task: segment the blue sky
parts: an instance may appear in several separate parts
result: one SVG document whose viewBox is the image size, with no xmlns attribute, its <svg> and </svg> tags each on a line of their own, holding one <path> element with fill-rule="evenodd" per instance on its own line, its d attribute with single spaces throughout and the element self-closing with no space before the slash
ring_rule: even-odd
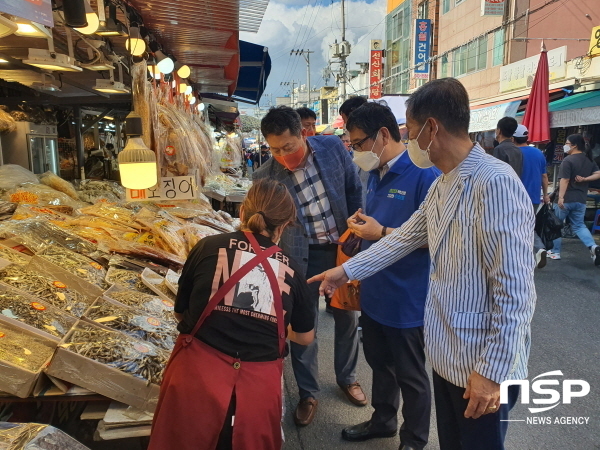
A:
<svg viewBox="0 0 600 450">
<path fill-rule="evenodd" d="M 312 87 L 326 85 L 321 74 L 329 59 L 329 46 L 336 38 L 341 41 L 341 1 L 321 0 L 270 0 L 258 33 L 240 33 L 240 39 L 267 46 L 272 60 L 272 70 L 268 82 L 267 89 L 261 101 L 261 106 L 266 106 L 273 94 L 273 104 L 276 96 L 284 96 L 289 88 L 281 87 L 279 83 L 294 80 L 302 84 L 306 83 L 306 64 L 303 56 L 290 56 L 290 49 L 309 49 L 315 53 L 311 55 L 311 83 Z M 345 4 L 346 8 L 346 38 L 352 45 L 352 53 L 348 61 L 349 70 L 359 69 L 355 62 L 367 62 L 370 39 L 384 39 L 386 0 L 347 0 Z M 333 85 L 335 80 L 331 79 L 328 85 Z"/>
</svg>

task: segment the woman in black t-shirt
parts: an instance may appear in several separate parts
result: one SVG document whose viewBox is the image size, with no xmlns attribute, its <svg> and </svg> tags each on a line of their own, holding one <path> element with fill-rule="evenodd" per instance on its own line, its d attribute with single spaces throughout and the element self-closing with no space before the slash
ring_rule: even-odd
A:
<svg viewBox="0 0 600 450">
<path fill-rule="evenodd" d="M 157 409 L 155 413 L 149 450 L 274 449 L 280 449 L 282 444 L 280 425 L 282 406 L 281 379 L 283 358 L 287 352 L 285 338 L 306 346 L 314 339 L 314 312 L 307 301 L 309 295 L 306 281 L 291 259 L 276 246 L 284 229 L 296 219 L 295 205 L 285 186 L 272 180 L 260 180 L 252 186 L 240 210 L 242 222 L 241 231 L 208 237 L 200 241 L 191 252 L 181 275 L 175 309 L 181 333 L 164 375 Z"/>
</svg>

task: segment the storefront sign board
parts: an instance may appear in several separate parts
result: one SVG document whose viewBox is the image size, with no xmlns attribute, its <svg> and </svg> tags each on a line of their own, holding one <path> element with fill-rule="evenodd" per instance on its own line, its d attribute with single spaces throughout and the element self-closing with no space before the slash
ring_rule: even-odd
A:
<svg viewBox="0 0 600 450">
<path fill-rule="evenodd" d="M 139 190 L 133 189 L 126 189 L 126 201 L 141 201 L 190 200 L 197 198 L 198 194 L 198 190 L 194 175 L 188 175 L 189 176 L 167 177 L 161 177 L 159 183 L 155 186 L 151 188 Z"/>
<path fill-rule="evenodd" d="M 513 102 L 509 102 L 482 108 L 471 110 L 471 115 L 469 129 L 469 133 L 478 132 L 491 130 L 495 130 L 498 122 L 502 118 L 508 116 L 513 118 L 516 114 L 521 101 L 514 101 Z"/>
<path fill-rule="evenodd" d="M 504 9 L 506 1 L 504 0 L 481 0 L 481 16 L 502 16 L 504 13 Z"/>
<path fill-rule="evenodd" d="M 550 112 L 550 127 L 553 128 L 570 127 L 575 126 L 596 124 L 600 123 L 600 106 L 585 108 Z"/>
<path fill-rule="evenodd" d="M 524 89 L 532 86 L 534 77 L 536 72 L 540 57 L 538 54 L 530 57 L 502 67 L 500 71 L 500 92 L 506 92 L 519 89 Z M 550 84 L 551 83 L 565 78 L 566 74 L 567 45 L 559 48 L 548 51 L 549 77 Z"/>
<path fill-rule="evenodd" d="M 379 99 L 382 95 L 380 80 L 382 79 L 383 68 L 383 64 L 382 60 L 383 52 L 382 40 L 378 39 L 376 40 L 371 40 L 370 61 L 369 84 L 369 98 L 374 99 Z"/>
<path fill-rule="evenodd" d="M 414 78 L 421 79 L 429 79 L 430 64 L 425 62 L 430 59 L 431 28 L 431 20 L 427 19 L 415 19 L 415 48 L 414 63 L 416 67 L 414 71 Z"/>
<path fill-rule="evenodd" d="M 50 27 L 54 26 L 52 10 L 52 4 L 51 0 L 0 0 L 0 12 L 9 14 L 41 24 Z"/>
<path fill-rule="evenodd" d="M 599 26 L 592 28 L 592 32 L 590 42 L 589 55 L 592 56 L 600 56 L 600 26 Z"/>
</svg>

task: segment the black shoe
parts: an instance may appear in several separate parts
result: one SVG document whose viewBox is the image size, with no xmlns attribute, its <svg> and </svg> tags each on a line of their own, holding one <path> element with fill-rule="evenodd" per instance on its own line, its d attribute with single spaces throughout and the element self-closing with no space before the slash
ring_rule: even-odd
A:
<svg viewBox="0 0 600 450">
<path fill-rule="evenodd" d="M 547 251 L 544 249 L 539 249 L 535 256 L 536 260 L 536 265 L 538 269 L 540 269 L 546 266 L 547 260 Z"/>
<path fill-rule="evenodd" d="M 403 445 L 401 444 L 399 448 L 399 450 L 418 450 L 417 448 L 409 445 Z"/>
<path fill-rule="evenodd" d="M 387 431 L 383 430 L 379 431 L 373 430 L 371 428 L 371 421 L 367 421 L 354 426 L 349 427 L 342 430 L 342 439 L 349 441 L 355 441 L 355 442 L 368 440 L 374 438 L 388 438 L 393 437 L 397 434 L 397 430 L 391 430 Z"/>
<path fill-rule="evenodd" d="M 596 266 L 600 266 L 600 245 L 595 245 L 597 246 L 593 247 L 593 254 L 592 258 L 594 259 L 594 263 Z"/>
</svg>

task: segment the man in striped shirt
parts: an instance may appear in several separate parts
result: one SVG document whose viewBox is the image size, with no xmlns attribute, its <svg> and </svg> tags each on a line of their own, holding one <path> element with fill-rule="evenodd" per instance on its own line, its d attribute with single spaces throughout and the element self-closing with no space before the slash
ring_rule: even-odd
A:
<svg viewBox="0 0 600 450">
<path fill-rule="evenodd" d="M 328 295 L 350 279 L 362 280 L 394 263 L 427 243 L 431 259 L 429 273 L 430 285 L 425 308 L 424 331 L 426 356 L 432 364 L 439 441 L 441 449 L 503 449 L 509 411 L 518 397 L 518 387 L 508 387 L 508 404 L 500 404 L 500 383 L 506 380 L 526 378 L 530 344 L 530 326 L 535 304 L 535 289 L 533 277 L 535 262 L 532 252 L 534 219 L 529 198 L 519 178 L 509 165 L 485 153 L 479 145 L 471 143 L 468 133 L 470 115 L 468 94 L 460 82 L 451 77 L 427 83 L 412 94 L 407 103 L 408 152 L 414 163 L 423 168 L 434 165 L 444 173 L 432 185 L 423 203 L 408 221 L 381 240 L 343 265 L 312 278 L 309 282 L 321 280 L 320 291 Z"/>
</svg>

